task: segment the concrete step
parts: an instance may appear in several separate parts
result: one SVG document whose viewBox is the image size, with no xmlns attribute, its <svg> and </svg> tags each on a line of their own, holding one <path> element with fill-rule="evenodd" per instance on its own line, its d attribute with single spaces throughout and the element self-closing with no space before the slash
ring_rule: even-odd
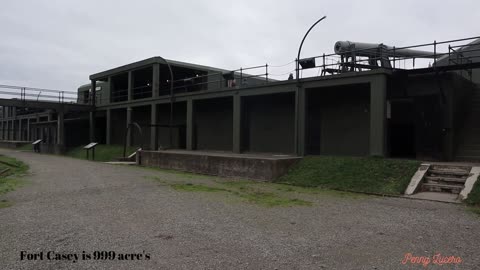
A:
<svg viewBox="0 0 480 270">
<path fill-rule="evenodd" d="M 429 183 L 433 183 L 442 184 L 443 181 L 445 184 L 452 183 L 450 184 L 455 184 L 464 185 L 465 181 L 466 183 L 466 178 L 447 177 L 433 176 L 426 176 L 425 178 L 428 184 Z"/>
<path fill-rule="evenodd" d="M 439 192 L 443 192 L 450 193 L 459 194 L 463 188 L 463 186 L 456 185 L 442 184 L 423 183 L 422 186 L 422 191 Z"/>
<path fill-rule="evenodd" d="M 480 156 L 472 156 L 460 155 L 458 153 L 455 157 L 455 161 L 459 161 L 472 162 L 480 162 Z"/>
<path fill-rule="evenodd" d="M 457 155 L 462 156 L 475 156 L 480 157 L 480 152 L 478 151 L 466 149 L 458 149 L 456 153 Z"/>
<path fill-rule="evenodd" d="M 480 145 L 476 144 L 470 144 L 466 143 L 464 144 L 460 144 L 458 147 L 459 152 L 461 150 L 465 150 L 480 151 Z"/>
<path fill-rule="evenodd" d="M 427 174 L 429 175 L 444 176 L 451 176 L 464 177 L 469 175 L 469 171 L 457 169 L 438 169 L 434 168 L 429 170 L 428 170 Z"/>
</svg>

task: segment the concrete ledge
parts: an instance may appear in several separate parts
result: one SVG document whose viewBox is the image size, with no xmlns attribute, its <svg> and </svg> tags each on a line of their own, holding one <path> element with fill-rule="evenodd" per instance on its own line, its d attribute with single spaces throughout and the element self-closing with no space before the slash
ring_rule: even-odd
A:
<svg viewBox="0 0 480 270">
<path fill-rule="evenodd" d="M 414 194 L 417 190 L 419 186 L 430 166 L 430 164 L 421 164 L 417 171 L 412 178 L 404 194 L 406 195 L 410 195 Z"/>
<path fill-rule="evenodd" d="M 6 141 L 2 140 L 1 142 L 0 140 L 0 148 L 6 148 L 15 149 L 23 146 L 27 144 L 28 144 L 32 143 L 28 141 Z M 33 145 L 32 148 L 33 150 Z"/>
<path fill-rule="evenodd" d="M 139 165 L 163 168 L 210 175 L 214 175 L 226 177 L 235 177 L 262 180 L 273 181 L 288 172 L 289 168 L 301 159 L 300 157 L 287 156 L 261 155 L 238 154 L 228 153 L 221 153 L 193 151 L 142 151 L 138 152 L 137 162 Z"/>
<path fill-rule="evenodd" d="M 470 174 L 465 183 L 463 190 L 460 192 L 459 197 L 460 200 L 465 200 L 468 196 L 468 195 L 471 191 L 480 174 L 480 167 L 472 167 Z"/>
</svg>

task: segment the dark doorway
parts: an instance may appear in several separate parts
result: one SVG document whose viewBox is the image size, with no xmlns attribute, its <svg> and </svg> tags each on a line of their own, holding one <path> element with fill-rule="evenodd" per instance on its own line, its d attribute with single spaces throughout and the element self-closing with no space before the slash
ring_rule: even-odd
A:
<svg viewBox="0 0 480 270">
<path fill-rule="evenodd" d="M 390 155 L 394 157 L 411 158 L 416 156 L 415 145 L 415 121 L 414 117 L 415 111 L 415 107 L 412 100 L 391 100 L 390 105 L 389 134 Z"/>
</svg>

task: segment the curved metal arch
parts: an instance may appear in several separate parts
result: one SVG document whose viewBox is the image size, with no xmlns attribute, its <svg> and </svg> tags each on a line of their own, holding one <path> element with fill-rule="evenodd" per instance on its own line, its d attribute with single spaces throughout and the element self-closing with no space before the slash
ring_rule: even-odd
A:
<svg viewBox="0 0 480 270">
<path fill-rule="evenodd" d="M 126 155 L 127 139 L 129 134 L 130 131 L 131 133 L 131 127 L 133 126 L 137 128 L 140 134 L 141 140 L 141 147 L 143 150 L 143 132 L 141 126 L 136 122 L 131 122 L 133 123 L 129 123 L 127 126 L 125 134 L 124 141 L 124 143 L 123 156 L 125 159 Z"/>
</svg>

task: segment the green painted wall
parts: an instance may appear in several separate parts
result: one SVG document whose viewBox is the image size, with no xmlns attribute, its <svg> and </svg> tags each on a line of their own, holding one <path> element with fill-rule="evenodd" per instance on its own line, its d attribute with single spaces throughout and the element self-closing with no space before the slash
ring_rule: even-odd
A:
<svg viewBox="0 0 480 270">
<path fill-rule="evenodd" d="M 219 98 L 207 100 L 198 100 L 194 101 L 194 135 L 196 139 L 196 150 L 215 150 L 232 151 L 233 144 L 232 143 L 233 133 L 232 135 L 233 127 L 233 100 L 232 96 L 227 98 Z"/>
<path fill-rule="evenodd" d="M 243 148 L 250 152 L 294 153 L 295 149 L 294 145 L 295 105 L 295 97 L 293 93 L 284 93 L 278 94 L 243 97 L 244 118 L 243 125 Z"/>
<path fill-rule="evenodd" d="M 313 154 L 332 155 L 345 155 L 364 156 L 369 154 L 370 114 L 370 86 L 367 84 L 338 87 L 307 89 L 307 93 L 307 153 Z"/>
</svg>

